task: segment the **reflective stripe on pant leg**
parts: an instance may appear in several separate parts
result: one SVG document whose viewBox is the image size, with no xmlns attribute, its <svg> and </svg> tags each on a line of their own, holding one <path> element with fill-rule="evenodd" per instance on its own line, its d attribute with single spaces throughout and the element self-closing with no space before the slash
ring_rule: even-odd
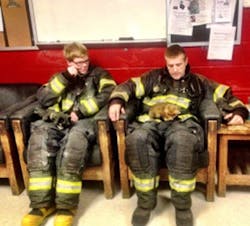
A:
<svg viewBox="0 0 250 226">
<path fill-rule="evenodd" d="M 57 182 L 56 187 L 56 191 L 57 193 L 72 194 L 80 194 L 82 185 L 82 181 L 74 181 L 64 180 L 58 179 Z"/>
<path fill-rule="evenodd" d="M 136 189 L 137 190 L 143 192 L 147 192 L 152 190 L 158 187 L 159 185 L 159 176 L 148 178 L 139 178 L 134 175 L 132 175 L 134 185 Z"/>
<path fill-rule="evenodd" d="M 82 185 L 82 180 L 81 175 L 75 174 L 71 174 L 67 173 L 61 174 L 61 173 L 57 175 L 56 192 L 56 204 L 57 208 L 66 209 L 76 208 L 78 206 L 80 193 L 81 193 Z"/>
<path fill-rule="evenodd" d="M 56 196 L 56 202 L 57 208 L 63 208 L 67 209 L 72 208 L 76 208 L 79 202 L 79 196 L 81 192 L 82 186 L 82 172 L 86 164 L 89 154 L 89 148 L 96 136 L 94 132 L 94 125 L 92 121 L 86 120 L 79 120 L 71 129 L 67 135 L 64 139 L 60 151 L 60 155 L 57 156 L 57 173 Z"/>
<path fill-rule="evenodd" d="M 171 176 L 169 176 L 169 184 L 172 190 L 174 190 L 178 192 L 192 192 L 195 188 L 196 183 L 196 179 L 195 177 L 190 179 L 180 179 L 174 178 Z"/>
<path fill-rule="evenodd" d="M 50 176 L 46 177 L 38 177 L 34 178 L 30 177 L 29 180 L 29 191 L 47 190 L 50 190 L 52 187 L 52 177 L 48 177 Z"/>
<path fill-rule="evenodd" d="M 35 172 L 30 172 L 29 185 L 28 189 L 28 193 L 30 200 L 30 207 L 33 208 L 48 207 L 54 205 L 54 199 L 55 195 L 54 190 L 54 177 L 48 173 L 45 173 L 41 171 L 37 171 Z"/>
</svg>

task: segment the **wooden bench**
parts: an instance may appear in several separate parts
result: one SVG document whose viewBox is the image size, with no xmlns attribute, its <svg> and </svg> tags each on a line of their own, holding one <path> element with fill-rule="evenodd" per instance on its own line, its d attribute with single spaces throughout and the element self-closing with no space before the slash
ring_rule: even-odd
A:
<svg viewBox="0 0 250 226">
<path fill-rule="evenodd" d="M 218 196 L 225 197 L 226 191 L 226 185 L 233 185 L 250 186 L 250 174 L 246 172 L 242 171 L 242 166 L 237 168 L 234 172 L 229 169 L 229 150 L 230 152 L 229 143 L 231 141 L 250 141 L 250 121 L 246 121 L 245 125 L 236 125 L 230 126 L 222 125 L 218 132 L 218 142 L 219 146 L 218 153 L 219 154 L 218 165 L 219 170 L 218 173 Z M 237 160 L 242 163 L 243 161 L 239 161 L 245 156 L 241 155 L 233 162 L 237 162 Z M 245 165 L 246 164 L 250 164 L 248 161 L 244 161 Z M 250 147 L 248 147 L 249 152 L 250 154 Z"/>
</svg>

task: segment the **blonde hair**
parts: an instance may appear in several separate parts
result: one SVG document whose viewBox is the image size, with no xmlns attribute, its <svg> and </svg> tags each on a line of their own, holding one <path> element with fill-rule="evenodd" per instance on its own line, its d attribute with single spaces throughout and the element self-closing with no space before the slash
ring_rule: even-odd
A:
<svg viewBox="0 0 250 226">
<path fill-rule="evenodd" d="M 83 57 L 88 56 L 88 50 L 86 46 L 82 44 L 77 42 L 72 42 L 74 43 L 67 44 L 64 46 L 63 53 L 65 57 L 68 61 L 73 61 L 73 59 L 79 57 Z"/>
</svg>

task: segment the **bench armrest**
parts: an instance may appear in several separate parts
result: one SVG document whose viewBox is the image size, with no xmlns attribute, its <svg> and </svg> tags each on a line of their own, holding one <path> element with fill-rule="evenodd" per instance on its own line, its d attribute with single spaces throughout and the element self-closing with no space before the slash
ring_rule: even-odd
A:
<svg viewBox="0 0 250 226">
<path fill-rule="evenodd" d="M 105 106 L 97 113 L 96 114 L 94 117 L 94 119 L 96 122 L 101 121 L 105 121 L 109 120 L 108 113 L 108 106 Z"/>
<path fill-rule="evenodd" d="M 208 128 L 208 121 L 211 120 L 216 120 L 217 122 L 217 126 L 219 127 L 221 123 L 221 114 L 218 108 L 214 102 L 210 99 L 204 99 L 201 104 L 199 109 L 200 113 L 200 117 L 204 126 L 205 131 L 207 132 Z"/>
<path fill-rule="evenodd" d="M 28 106 L 36 100 L 36 96 L 34 95 L 32 95 L 30 96 L 23 101 L 18 102 L 15 104 L 10 106 L 6 109 L 4 111 L 0 112 L 0 120 L 1 120 L 5 121 L 6 125 L 6 127 L 7 127 L 11 126 L 9 124 L 9 120 L 13 114 L 14 114 L 21 109 L 26 107 L 27 106 Z"/>
<path fill-rule="evenodd" d="M 39 104 L 38 101 L 33 101 L 33 102 L 28 105 L 27 105 L 15 112 L 10 116 L 10 119 L 13 125 L 13 121 L 19 121 L 22 132 L 23 134 L 25 144 L 26 143 L 30 133 L 30 123 L 35 120 L 37 119 L 37 115 L 34 114 L 34 110 L 38 105 Z"/>
</svg>

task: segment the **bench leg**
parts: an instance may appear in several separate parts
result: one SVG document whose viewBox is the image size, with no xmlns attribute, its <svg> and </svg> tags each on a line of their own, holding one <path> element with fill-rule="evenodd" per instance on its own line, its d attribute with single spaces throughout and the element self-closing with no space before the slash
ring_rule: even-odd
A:
<svg viewBox="0 0 250 226">
<path fill-rule="evenodd" d="M 227 139 L 226 139 L 222 136 L 219 141 L 219 165 L 218 182 L 218 196 L 223 197 L 225 197 L 226 193 L 226 180 L 227 172 L 228 164 L 227 166 L 228 156 L 228 143 Z"/>
<path fill-rule="evenodd" d="M 6 173 L 5 172 L 5 177 L 9 179 L 9 181 L 13 196 L 14 195 L 19 195 L 24 189 L 24 188 L 20 166 L 17 152 L 14 143 L 15 142 L 11 135 L 6 129 L 6 126 L 4 122 L 1 122 L 0 127 L 0 139 L 3 151 L 4 152 L 5 162 L 3 169 Z"/>
</svg>

